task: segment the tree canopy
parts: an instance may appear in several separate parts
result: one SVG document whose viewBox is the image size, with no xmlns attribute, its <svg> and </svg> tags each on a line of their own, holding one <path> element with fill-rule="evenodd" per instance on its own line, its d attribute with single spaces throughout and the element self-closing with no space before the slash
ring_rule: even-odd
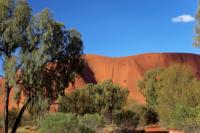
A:
<svg viewBox="0 0 200 133">
<path fill-rule="evenodd" d="M 167 68 L 163 68 L 151 70 L 145 74 L 144 79 L 139 83 L 139 87 L 144 95 L 147 99 L 147 104 L 155 110 L 158 114 L 160 123 L 164 125 L 165 127 L 183 129 L 183 130 L 192 132 L 198 129 L 199 131 L 200 123 L 198 122 L 199 118 L 198 113 L 199 115 L 200 96 L 199 91 L 200 93 L 200 81 L 196 77 L 195 73 L 189 66 L 176 64 L 171 66 Z"/>
<path fill-rule="evenodd" d="M 7 133 L 8 131 L 8 112 L 9 96 L 10 90 L 14 87 L 17 91 L 19 95 L 22 89 L 27 97 L 27 105 L 25 102 L 24 107 L 26 107 L 29 102 L 36 98 L 40 95 L 46 95 L 52 97 L 51 101 L 59 94 L 63 94 L 64 88 L 68 86 L 69 82 L 73 82 L 76 73 L 80 72 L 81 67 L 83 63 L 83 44 L 80 33 L 74 29 L 70 30 L 66 29 L 63 23 L 58 22 L 54 20 L 53 16 L 49 10 L 45 9 L 41 12 L 33 16 L 31 8 L 26 0 L 0 0 L 0 56 L 3 63 L 4 69 L 5 91 L 4 132 Z M 19 119 L 23 112 L 23 107 L 19 115 Z"/>
</svg>

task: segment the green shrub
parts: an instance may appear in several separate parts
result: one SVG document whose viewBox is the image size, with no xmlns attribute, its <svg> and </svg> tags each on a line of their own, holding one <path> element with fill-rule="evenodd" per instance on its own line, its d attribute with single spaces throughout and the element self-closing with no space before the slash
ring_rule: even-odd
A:
<svg viewBox="0 0 200 133">
<path fill-rule="evenodd" d="M 187 133 L 199 133 L 200 129 L 200 106 L 192 107 L 187 106 L 189 105 L 177 104 L 174 110 L 174 112 L 170 112 L 171 118 L 172 119 L 167 119 L 167 116 L 165 120 L 163 117 L 162 121 L 163 119 L 162 123 L 170 124 L 169 127 L 173 127 L 178 129 L 183 130 Z"/>
<path fill-rule="evenodd" d="M 38 95 L 38 97 L 37 97 L 32 100 L 31 101 L 29 104 L 27 109 L 29 113 L 33 120 L 34 119 L 38 119 L 44 115 L 48 112 L 49 103 L 47 98 L 42 97 Z"/>
<path fill-rule="evenodd" d="M 158 123 L 159 121 L 159 117 L 157 113 L 153 108 L 147 107 L 145 109 L 145 116 L 144 117 L 147 125 L 152 124 Z"/>
<path fill-rule="evenodd" d="M 40 131 L 42 133 L 46 132 L 51 133 L 70 133 L 72 132 L 77 133 L 79 130 L 77 126 L 76 125 L 78 122 L 76 116 L 72 114 L 66 114 L 58 113 L 54 113 L 56 114 L 51 114 L 46 116 L 42 119 L 39 121 Z"/>
<path fill-rule="evenodd" d="M 176 64 L 171 66 L 167 68 L 157 69 L 152 70 L 146 73 L 143 80 L 140 83 L 140 89 L 143 94 L 147 99 L 147 103 L 151 108 L 151 109 L 155 110 L 159 117 L 159 120 L 162 125 L 169 128 L 173 128 L 188 131 L 191 133 L 195 133 L 196 131 L 200 129 L 200 120 L 198 115 L 200 111 L 199 107 L 200 105 L 200 81 L 196 77 L 196 76 L 191 68 L 185 65 Z M 150 114 L 154 116 L 154 112 L 153 115 L 150 111 Z"/>
<path fill-rule="evenodd" d="M 160 81 L 159 83 L 160 75 L 160 74 L 164 72 L 164 69 L 162 68 L 158 68 L 156 69 L 150 70 L 146 72 L 145 72 L 143 80 L 139 81 L 138 83 L 138 87 L 140 91 L 144 96 L 149 107 L 151 108 L 155 108 L 158 103 L 157 96 L 158 98 L 158 94 L 155 92 L 157 91 L 161 88 Z"/>
<path fill-rule="evenodd" d="M 59 101 L 59 111 L 63 112 L 74 113 L 81 115 L 83 115 L 87 113 L 95 113 L 112 112 L 112 110 L 120 110 L 125 104 L 127 100 L 128 95 L 128 91 L 129 90 L 120 88 L 119 86 L 112 83 L 113 82 L 109 80 L 102 83 L 96 85 L 92 84 L 89 84 L 84 87 L 85 88 L 75 90 L 74 92 L 70 93 L 65 96 L 60 98 Z"/>
<path fill-rule="evenodd" d="M 153 124 L 157 123 L 159 118 L 158 117 L 157 113 L 151 108 L 146 105 L 140 104 L 134 100 L 133 99 L 129 99 L 126 106 L 125 105 L 124 110 L 130 110 L 134 112 L 140 116 L 139 125 L 143 125 L 142 126 L 146 125 Z"/>
<path fill-rule="evenodd" d="M 52 114 L 49 114 L 39 121 L 39 127 L 40 127 L 39 131 L 42 133 L 46 132 L 49 133 L 95 133 L 95 130 L 97 127 L 102 125 L 102 118 L 97 114 L 91 115 L 93 114 L 87 114 L 84 116 L 77 116 L 74 114 L 56 113 Z"/>
<path fill-rule="evenodd" d="M 79 116 L 78 120 L 79 119 L 80 126 L 81 125 L 90 129 L 93 129 L 94 130 L 98 127 L 102 126 L 104 124 L 104 120 L 103 119 L 99 114 L 95 113 L 96 114 L 86 114 L 83 116 Z"/>
<path fill-rule="evenodd" d="M 87 113 L 93 113 L 94 111 L 94 103 L 92 95 L 90 91 L 90 85 L 86 86 L 89 88 L 85 89 L 78 90 L 80 89 L 78 89 L 73 92 L 70 93 L 65 96 L 59 98 L 59 111 L 69 113 L 75 113 L 81 115 L 83 115 Z"/>
<path fill-rule="evenodd" d="M 0 128 L 4 127 L 3 126 L 3 117 L 1 113 L 0 115 Z"/>
<path fill-rule="evenodd" d="M 135 129 L 139 123 L 139 116 L 134 112 L 130 110 L 121 110 L 119 111 L 115 111 L 113 114 L 113 120 L 114 124 L 115 124 L 120 127 L 120 129 L 126 132 L 127 131 Z"/>
</svg>

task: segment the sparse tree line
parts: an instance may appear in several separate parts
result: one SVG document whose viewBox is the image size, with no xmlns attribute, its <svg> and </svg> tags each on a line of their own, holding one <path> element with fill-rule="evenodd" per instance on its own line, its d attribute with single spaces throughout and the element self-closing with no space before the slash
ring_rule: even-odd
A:
<svg viewBox="0 0 200 133">
<path fill-rule="evenodd" d="M 67 94 L 58 96 L 58 104 L 59 108 L 57 113 L 49 112 L 49 103 L 47 97 L 39 97 L 34 103 L 30 103 L 27 108 L 27 111 L 21 119 L 19 126 L 24 127 L 31 128 L 31 124 L 32 125 L 36 126 L 38 132 L 58 133 L 92 133 L 96 132 L 100 128 L 105 128 L 111 125 L 111 132 L 130 132 L 135 131 L 136 127 L 140 125 L 142 126 L 158 122 L 155 112 L 146 106 L 139 104 L 135 101 L 128 98 L 129 91 L 125 88 L 122 88 L 115 84 L 110 80 L 108 80 L 98 84 L 89 84 L 84 87 Z M 9 122 L 8 124 L 9 128 L 13 127 L 13 123 L 17 117 L 18 111 L 16 110 L 11 110 L 9 113 Z"/>
</svg>

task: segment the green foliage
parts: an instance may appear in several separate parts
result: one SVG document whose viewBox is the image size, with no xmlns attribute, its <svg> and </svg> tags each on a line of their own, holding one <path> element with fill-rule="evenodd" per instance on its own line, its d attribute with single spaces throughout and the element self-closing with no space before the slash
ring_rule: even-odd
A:
<svg viewBox="0 0 200 133">
<path fill-rule="evenodd" d="M 193 72 L 188 66 L 182 65 L 177 65 L 177 64 L 169 67 L 157 70 L 152 70 L 146 74 L 151 74 L 155 75 L 156 73 L 156 76 L 149 76 L 145 77 L 141 84 L 143 84 L 142 93 L 150 99 L 154 99 L 155 103 L 150 100 L 146 102 L 158 113 L 160 121 L 165 127 L 182 129 L 186 130 L 188 127 L 190 130 L 192 125 L 195 125 L 195 129 L 199 128 L 199 121 L 194 119 L 198 119 L 197 115 L 199 111 L 199 107 L 200 103 L 199 98 L 200 100 L 200 82 L 195 76 Z M 148 85 L 151 81 L 154 86 Z M 148 91 L 151 91 L 151 93 L 148 93 Z M 153 97 L 150 95 L 151 94 L 153 94 Z"/>
<path fill-rule="evenodd" d="M 49 10 L 45 9 L 40 13 L 34 16 L 28 29 L 27 34 L 30 35 L 30 43 L 25 46 L 21 48 L 19 59 L 22 63 L 24 67 L 20 67 L 21 71 L 20 76 L 20 80 L 23 84 L 24 89 L 29 92 L 28 94 L 35 96 L 39 94 L 46 94 L 49 98 L 49 100 L 55 100 L 58 94 L 63 94 L 65 88 L 68 86 L 69 82 L 73 82 L 77 72 L 79 72 L 83 62 L 83 57 L 82 59 L 83 51 L 83 45 L 80 34 L 77 30 L 70 31 L 72 30 L 67 30 L 63 24 L 59 23 L 54 20 L 52 15 Z"/>
<path fill-rule="evenodd" d="M 118 126 L 124 131 L 127 131 L 135 129 L 139 123 L 139 116 L 134 112 L 130 110 L 122 110 L 118 111 L 115 111 L 113 114 L 113 122 Z"/>
<path fill-rule="evenodd" d="M 67 30 L 65 26 L 61 23 L 54 20 L 53 16 L 48 9 L 45 9 L 39 13 L 35 15 L 32 14 L 31 8 L 26 0 L 0 0 L 0 57 L 3 63 L 5 84 L 6 95 L 5 99 L 9 101 L 9 94 L 10 88 L 20 89 L 16 91 L 18 94 L 16 98 L 19 98 L 19 94 L 24 91 L 27 98 L 36 99 L 42 95 L 43 95 L 49 98 L 48 100 L 49 104 L 51 101 L 56 99 L 58 95 L 64 93 L 64 89 L 68 86 L 69 82 L 74 82 L 74 79 L 77 73 L 79 73 L 82 67 L 84 61 L 83 56 L 83 44 L 80 33 L 74 29 L 72 30 Z M 5 115 L 5 131 L 8 123 L 7 120 L 7 115 Z M 5 111 L 9 105 L 8 104 L 5 105 Z M 37 110 L 39 109 L 44 110 L 37 106 Z M 32 101 L 33 103 L 37 101 Z"/>
<path fill-rule="evenodd" d="M 29 113 L 33 119 L 39 119 L 45 115 L 48 111 L 49 105 L 48 99 L 41 97 L 37 97 L 35 98 L 34 98 L 28 106 L 28 108 L 27 108 Z"/>
<path fill-rule="evenodd" d="M 149 124 L 153 124 L 158 123 L 159 119 L 157 112 L 156 113 L 155 109 L 148 107 L 146 107 L 145 110 L 145 116 L 144 117 L 146 121 L 147 126 Z"/>
<path fill-rule="evenodd" d="M 140 91 L 145 97 L 149 107 L 153 108 L 158 104 L 157 101 L 157 96 L 158 98 L 156 91 L 156 90 L 161 88 L 161 85 L 159 83 L 159 74 L 163 72 L 164 70 L 161 68 L 157 68 L 159 69 L 150 70 L 152 71 L 147 71 L 144 76 L 143 80 L 142 80 L 138 82 L 138 86 L 140 90 Z"/>
<path fill-rule="evenodd" d="M 109 112 L 112 112 L 112 110 L 120 110 L 126 103 L 128 95 L 128 89 L 121 88 L 117 85 L 113 84 L 114 83 L 110 80 L 106 81 L 105 81 L 101 83 L 96 86 L 97 87 L 97 91 L 99 95 L 97 95 L 95 99 L 97 102 L 98 103 L 104 103 L 104 109 Z M 98 101 L 102 101 L 103 102 L 98 102 Z M 101 109 L 101 105 L 97 105 L 100 106 Z"/>
<path fill-rule="evenodd" d="M 162 116 L 164 114 L 161 114 L 161 119 L 160 120 L 161 124 L 165 126 L 166 127 L 171 128 L 179 130 L 184 130 L 185 133 L 198 133 L 200 130 L 200 119 L 199 115 L 200 113 L 200 109 L 199 105 L 195 107 L 192 107 L 188 105 L 178 104 L 177 103 L 174 109 L 174 112 L 171 111 L 167 116 Z"/>
<path fill-rule="evenodd" d="M 97 113 L 108 112 L 112 112 L 112 110 L 121 109 L 126 103 L 128 94 L 128 90 L 127 89 L 123 89 L 118 86 L 113 84 L 112 81 L 109 80 L 96 85 L 92 84 L 89 84 L 84 87 L 85 88 L 75 90 L 75 91 L 59 99 L 59 108 L 61 112 L 69 112 L 76 113 L 82 115 L 88 113 Z"/>
<path fill-rule="evenodd" d="M 65 133 L 70 133 L 72 132 L 77 133 L 79 129 L 78 130 L 77 124 L 78 122 L 76 116 L 72 114 L 66 114 L 58 113 L 60 114 L 56 113 L 58 114 L 53 114 L 46 116 L 41 120 L 39 126 L 40 124 L 40 132 L 42 133 L 46 132 L 51 133 L 63 133 L 67 132 Z"/>
<path fill-rule="evenodd" d="M 99 125 L 101 121 L 100 117 L 95 114 L 94 116 L 92 115 L 86 115 L 82 117 L 80 116 L 77 117 L 77 116 L 73 114 L 56 113 L 45 116 L 39 123 L 40 127 L 40 132 L 42 133 L 46 132 L 51 133 L 87 133 L 95 133 L 95 127 L 99 126 Z M 91 126 L 96 126 L 91 128 L 90 128 Z M 94 118 L 94 120 L 92 119 L 90 118 Z M 86 123 L 83 123 L 84 122 Z"/>
<path fill-rule="evenodd" d="M 193 107 L 189 107 L 188 105 L 177 104 L 175 110 L 174 114 L 173 112 L 172 114 L 172 116 L 173 114 L 172 119 L 170 123 L 171 125 L 169 126 L 174 127 L 178 127 L 179 129 L 183 129 L 186 133 L 193 132 L 191 133 L 199 132 L 200 128 L 200 106 Z"/>
<path fill-rule="evenodd" d="M 139 116 L 140 116 L 139 125 L 143 125 L 142 126 L 146 125 L 153 124 L 157 123 L 159 118 L 158 117 L 157 113 L 151 108 L 148 106 L 137 103 L 135 100 L 129 99 L 126 106 L 125 105 L 124 110 L 130 110 L 134 112 Z"/>
<path fill-rule="evenodd" d="M 181 105 L 187 106 L 187 108 L 195 108 L 200 105 L 200 100 L 199 102 L 200 94 L 199 95 L 200 87 L 200 83 L 196 78 L 192 71 L 188 67 L 178 65 L 180 66 L 173 66 L 166 69 L 165 73 L 161 73 L 161 83 L 163 87 L 157 93 L 159 97 L 158 96 L 158 101 L 159 103 L 157 107 L 157 111 L 158 111 L 161 123 L 166 126 L 170 126 L 178 128 L 182 128 L 184 127 L 179 127 L 178 120 L 175 120 L 179 117 L 175 117 L 174 113 L 177 111 L 180 111 L 178 107 Z M 186 119 L 190 117 L 187 115 L 181 117 L 187 118 L 182 121 L 187 128 L 188 123 Z M 191 111 L 193 110 L 189 110 L 187 111 Z"/>
<path fill-rule="evenodd" d="M 86 114 L 83 116 L 79 116 L 78 118 L 80 125 L 84 125 L 83 126 L 88 128 L 94 130 L 98 127 L 102 126 L 104 124 L 104 120 L 103 119 L 99 114 L 95 113 L 96 114 Z"/>
<path fill-rule="evenodd" d="M 26 0 L 0 0 L 0 55 L 4 63 L 3 65 L 4 67 L 6 83 L 8 83 L 9 87 L 16 87 L 20 84 L 17 83 L 23 84 L 23 89 L 31 93 L 24 93 L 30 95 L 36 95 L 36 91 L 46 91 L 45 87 L 50 89 L 54 88 L 55 92 L 61 93 L 66 86 L 67 86 L 69 82 L 73 82 L 75 76 L 77 72 L 80 72 L 80 67 L 82 66 L 83 60 L 82 56 L 83 54 L 83 44 L 80 33 L 74 29 L 72 30 L 67 30 L 64 25 L 60 23 L 55 21 L 52 15 L 49 10 L 45 9 L 41 12 L 35 15 L 32 15 L 32 12 Z M 48 69 L 47 65 L 51 63 L 57 63 L 60 65 L 52 69 Z M 20 71 L 19 75 L 16 76 L 16 72 Z"/>
<path fill-rule="evenodd" d="M 196 14 L 196 24 L 195 28 L 196 34 L 195 38 L 193 40 L 193 45 L 196 47 L 200 47 L 200 8 L 199 6 Z"/>
<path fill-rule="evenodd" d="M 126 105 L 123 109 L 126 110 L 130 110 L 136 113 L 140 117 L 139 124 L 140 125 L 146 125 L 146 121 L 145 117 L 146 111 L 146 107 L 143 105 L 138 103 L 134 100 L 133 99 L 129 99 Z"/>
<path fill-rule="evenodd" d="M 82 89 L 80 90 L 76 90 L 73 92 L 69 94 L 68 94 L 65 96 L 59 98 L 59 110 L 62 112 L 69 112 L 76 113 L 82 115 L 88 113 L 93 113 L 94 107 L 94 103 L 92 97 L 90 95 L 88 90 L 86 89 Z"/>
</svg>

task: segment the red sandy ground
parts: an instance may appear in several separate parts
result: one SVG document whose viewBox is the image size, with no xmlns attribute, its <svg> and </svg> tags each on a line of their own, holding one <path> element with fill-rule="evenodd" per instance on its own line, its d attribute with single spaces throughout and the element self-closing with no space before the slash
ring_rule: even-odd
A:
<svg viewBox="0 0 200 133">
<path fill-rule="evenodd" d="M 145 133 L 185 133 L 182 131 L 170 130 L 170 131 L 166 129 L 161 127 L 158 125 L 149 125 L 151 126 L 146 126 L 144 129 Z"/>
</svg>

